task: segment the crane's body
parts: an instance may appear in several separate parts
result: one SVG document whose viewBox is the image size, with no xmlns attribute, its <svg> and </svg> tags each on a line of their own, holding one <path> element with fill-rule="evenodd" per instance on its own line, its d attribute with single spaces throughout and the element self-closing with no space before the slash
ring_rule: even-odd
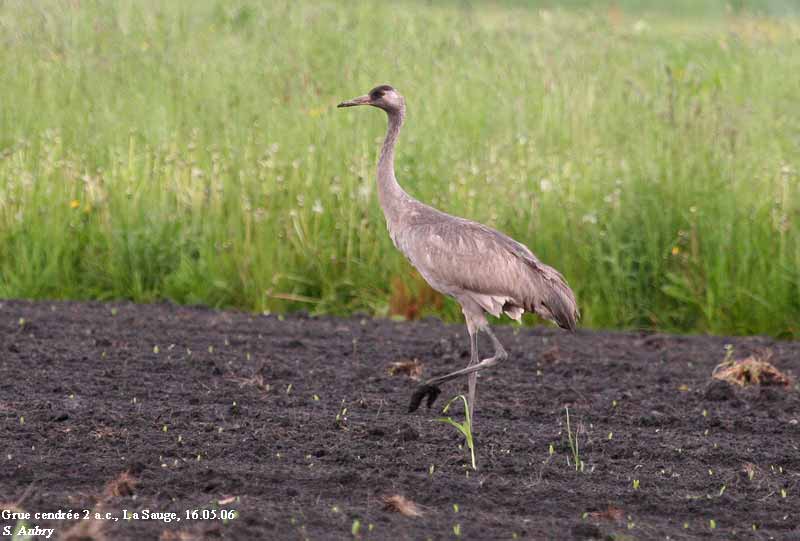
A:
<svg viewBox="0 0 800 541">
<path fill-rule="evenodd" d="M 534 312 L 566 329 L 574 330 L 579 314 L 575 297 L 562 275 L 553 268 L 542 263 L 526 246 L 503 234 L 482 224 L 447 214 L 418 201 L 405 192 L 397 182 L 394 171 L 394 150 L 405 116 L 405 103 L 403 97 L 387 84 L 375 88 L 367 95 L 339 104 L 339 106 L 372 105 L 383 109 L 388 115 L 387 135 L 382 148 L 377 171 L 378 194 L 392 241 L 434 289 L 455 299 L 461 306 L 465 317 L 471 344 L 471 362 L 466 368 L 429 380 L 414 393 L 410 408 L 412 412 L 427 395 L 429 407 L 438 395 L 438 384 L 463 375 L 469 375 L 469 409 L 474 412 L 476 378 L 477 372 L 507 358 L 506 352 L 493 333 L 485 317 L 487 313 L 497 317 L 505 314 L 518 321 L 525 311 Z M 489 334 L 495 348 L 494 356 L 478 362 L 477 333 L 481 330 Z"/>
<path fill-rule="evenodd" d="M 571 292 L 559 272 L 540 262 L 527 247 L 500 232 L 478 223 L 449 215 L 417 202 L 402 223 L 387 223 L 390 234 L 395 245 L 435 290 L 454 298 L 463 306 L 479 313 L 479 309 L 498 318 L 504 313 L 518 322 L 525 311 L 534 312 L 566 329 L 574 330 L 577 315 L 570 297 Z"/>
</svg>

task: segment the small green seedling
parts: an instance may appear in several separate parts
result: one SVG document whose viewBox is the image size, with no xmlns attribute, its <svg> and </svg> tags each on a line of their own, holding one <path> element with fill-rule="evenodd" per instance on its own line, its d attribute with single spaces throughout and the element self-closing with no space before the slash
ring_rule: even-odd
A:
<svg viewBox="0 0 800 541">
<path fill-rule="evenodd" d="M 565 407 L 566 415 L 566 422 L 568 434 L 569 444 L 575 467 L 575 470 L 583 472 L 584 468 L 584 464 L 579 455 L 578 435 L 576 430 L 574 437 L 571 430 L 569 412 L 568 407 Z"/>
<path fill-rule="evenodd" d="M 29 537 L 25 532 L 32 527 L 24 520 L 18 520 L 12 531 L 12 537 L 11 541 L 24 541 Z"/>
<path fill-rule="evenodd" d="M 456 428 L 464 437 L 471 454 L 471 465 L 473 470 L 477 470 L 474 443 L 471 428 L 471 419 L 468 405 L 466 397 L 462 394 L 452 398 L 443 408 L 442 413 L 447 413 L 452 403 L 460 398 L 463 401 L 465 413 L 465 421 L 462 423 L 455 422 L 452 417 L 445 417 L 437 419 L 437 421 L 446 423 Z"/>
<path fill-rule="evenodd" d="M 725 357 L 722 364 L 730 362 L 733 358 L 735 352 L 732 344 L 725 344 L 724 347 L 725 353 Z"/>
<path fill-rule="evenodd" d="M 337 413 L 335 419 L 335 423 L 334 423 L 337 428 L 343 429 L 347 429 L 347 413 L 348 409 L 345 405 L 344 398 L 341 403 L 341 407 Z"/>
</svg>

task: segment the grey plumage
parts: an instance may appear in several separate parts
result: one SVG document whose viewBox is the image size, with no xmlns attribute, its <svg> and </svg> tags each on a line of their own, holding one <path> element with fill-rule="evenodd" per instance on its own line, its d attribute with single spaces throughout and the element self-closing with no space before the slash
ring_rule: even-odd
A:
<svg viewBox="0 0 800 541">
<path fill-rule="evenodd" d="M 396 246 L 434 289 L 454 298 L 459 302 L 466 319 L 471 345 L 471 361 L 467 368 L 432 379 L 419 388 L 412 399 L 411 410 L 415 409 L 426 395 L 429 407 L 439 392 L 435 385 L 462 375 L 469 375 L 469 413 L 474 411 L 476 375 L 479 370 L 493 365 L 507 357 L 504 349 L 492 332 L 485 317 L 486 312 L 499 318 L 503 313 L 518 321 L 525 311 L 533 312 L 565 329 L 574 330 L 580 315 L 576 300 L 564 277 L 556 270 L 540 261 L 526 246 L 503 234 L 482 224 L 447 214 L 422 203 L 408 195 L 396 181 L 394 169 L 394 150 L 405 116 L 405 102 L 403 97 L 387 84 L 371 89 L 369 94 L 341 103 L 339 107 L 370 105 L 383 109 L 388 114 L 388 129 L 379 160 L 377 176 L 379 197 L 391 238 Z M 480 362 L 477 357 L 477 333 L 480 329 L 489 334 L 495 347 L 495 355 Z"/>
<path fill-rule="evenodd" d="M 497 231 L 478 223 L 448 215 L 428 207 L 420 210 L 421 216 L 416 217 L 391 233 L 395 243 L 433 288 L 457 299 L 470 299 L 488 313 L 498 318 L 503 313 L 518 321 L 524 311 L 534 312 L 566 329 L 574 330 L 578 316 L 577 305 L 573 294 L 563 277 L 558 271 L 540 262 L 526 246 Z"/>
</svg>

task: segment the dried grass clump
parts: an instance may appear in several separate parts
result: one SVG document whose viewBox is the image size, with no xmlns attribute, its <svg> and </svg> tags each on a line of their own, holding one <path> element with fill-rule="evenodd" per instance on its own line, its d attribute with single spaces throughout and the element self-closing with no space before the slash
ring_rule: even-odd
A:
<svg viewBox="0 0 800 541">
<path fill-rule="evenodd" d="M 390 496 L 384 496 L 382 499 L 385 510 L 399 513 L 407 517 L 418 517 L 422 516 L 422 512 L 419 508 L 416 503 L 408 499 L 401 495 L 392 495 Z"/>
<path fill-rule="evenodd" d="M 163 530 L 159 537 L 159 541 L 208 541 L 212 539 L 222 539 L 221 531 L 218 525 L 206 526 L 196 526 L 189 530 Z"/>
<path fill-rule="evenodd" d="M 414 380 L 419 380 L 421 376 L 423 366 L 418 359 L 409 360 L 404 360 L 393 362 L 388 369 L 389 374 L 393 376 L 401 374 L 405 375 Z"/>
<path fill-rule="evenodd" d="M 625 514 L 622 509 L 611 506 L 609 506 L 606 510 L 602 511 L 593 512 L 589 513 L 589 517 L 598 520 L 606 520 L 615 522 L 624 520 Z"/>
<path fill-rule="evenodd" d="M 163 530 L 159 537 L 159 541 L 200 541 L 204 539 L 203 535 L 200 533 L 183 530 Z"/>
<path fill-rule="evenodd" d="M 103 499 L 106 500 L 115 497 L 125 497 L 130 496 L 134 493 L 134 489 L 138 483 L 138 480 L 130 473 L 126 471 L 117 476 L 117 477 L 106 484 L 103 491 Z"/>
<path fill-rule="evenodd" d="M 558 362 L 561 358 L 561 354 L 559 346 L 555 345 L 543 352 L 541 356 L 542 361 L 549 364 Z"/>
<path fill-rule="evenodd" d="M 7 511 L 11 513 L 23 513 L 27 511 L 17 505 L 17 503 L 7 502 L 0 502 L 0 511 Z"/>
<path fill-rule="evenodd" d="M 789 386 L 793 383 L 791 377 L 779 370 L 769 362 L 772 355 L 771 351 L 768 350 L 751 355 L 745 359 L 724 361 L 715 367 L 711 375 L 716 379 L 740 386 L 759 385 Z"/>
<path fill-rule="evenodd" d="M 746 475 L 748 479 L 752 481 L 758 471 L 758 467 L 754 464 L 749 462 L 744 464 L 742 468 L 742 472 Z"/>
<path fill-rule="evenodd" d="M 238 384 L 241 389 L 248 386 L 252 386 L 261 391 L 266 392 L 270 391 L 270 385 L 266 383 L 266 382 L 262 374 L 255 374 L 249 377 L 239 377 L 232 375 L 226 378 Z"/>
<path fill-rule="evenodd" d="M 201 539 L 195 534 L 188 532 L 184 530 L 163 530 L 159 537 L 159 541 L 193 541 Z"/>
<path fill-rule="evenodd" d="M 400 316 L 407 320 L 416 320 L 425 312 L 430 311 L 434 312 L 442 309 L 444 296 L 431 288 L 415 270 L 411 278 L 412 285 L 408 287 L 401 277 L 397 276 L 391 279 L 391 291 L 389 303 L 389 315 Z"/>
<path fill-rule="evenodd" d="M 70 528 L 63 532 L 60 538 L 61 541 L 106 541 L 107 538 L 104 532 L 104 521 L 93 518 L 88 519 L 82 519 L 73 524 Z"/>
</svg>

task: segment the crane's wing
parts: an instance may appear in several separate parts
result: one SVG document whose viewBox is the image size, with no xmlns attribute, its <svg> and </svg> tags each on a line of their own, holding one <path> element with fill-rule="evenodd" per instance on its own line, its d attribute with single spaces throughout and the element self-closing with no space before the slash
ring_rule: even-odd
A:
<svg viewBox="0 0 800 541">
<path fill-rule="evenodd" d="M 454 296 L 468 296 L 491 314 L 498 316 L 503 312 L 518 320 L 524 310 L 531 311 L 567 329 L 574 330 L 580 314 L 574 294 L 561 274 L 551 267 L 542 263 L 526 246 L 495 230 L 481 224 L 441 213 L 438 219 L 406 225 L 392 237 L 396 245 L 434 288 Z"/>
</svg>

